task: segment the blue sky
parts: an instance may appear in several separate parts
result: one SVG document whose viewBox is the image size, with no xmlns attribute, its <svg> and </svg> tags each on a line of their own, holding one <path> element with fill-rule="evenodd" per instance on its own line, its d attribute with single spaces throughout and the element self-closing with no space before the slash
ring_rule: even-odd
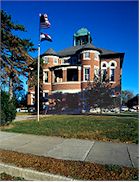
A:
<svg viewBox="0 0 140 182">
<path fill-rule="evenodd" d="M 93 44 L 97 47 L 104 48 L 118 52 L 124 52 L 125 54 L 123 68 L 122 85 L 122 89 L 125 90 L 127 89 L 133 91 L 136 95 L 138 92 L 138 1 L 115 1 L 117 2 L 109 1 L 88 1 L 90 2 L 83 1 L 79 2 L 73 1 L 69 2 L 63 1 L 62 2 L 56 1 L 17 1 L 6 1 L 2 3 L 2 9 L 12 16 L 13 21 L 16 23 L 22 24 L 26 27 L 27 33 L 18 33 L 18 35 L 23 37 L 30 38 L 37 48 L 39 36 L 39 13 L 47 13 L 52 26 L 48 29 L 44 29 L 42 32 L 48 33 L 52 38 L 54 42 L 49 42 L 45 41 L 41 43 L 41 53 L 45 52 L 48 48 L 52 48 L 56 51 L 72 46 L 73 42 L 73 35 L 78 29 L 82 27 L 86 27 L 90 32 L 93 40 Z M 31 56 L 37 57 L 37 52 L 36 52 Z M 27 89 L 27 85 L 25 85 L 26 91 Z"/>
</svg>

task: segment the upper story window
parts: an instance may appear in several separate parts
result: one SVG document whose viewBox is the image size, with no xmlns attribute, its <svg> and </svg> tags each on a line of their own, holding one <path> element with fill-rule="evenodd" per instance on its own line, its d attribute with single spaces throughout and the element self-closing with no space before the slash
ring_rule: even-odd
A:
<svg viewBox="0 0 140 182">
<path fill-rule="evenodd" d="M 89 81 L 90 79 L 90 68 L 88 67 L 86 68 L 84 68 L 84 81 Z"/>
<path fill-rule="evenodd" d="M 94 80 L 98 79 L 99 77 L 99 67 L 95 66 L 94 67 Z"/>
<path fill-rule="evenodd" d="M 43 63 L 48 64 L 49 60 L 50 59 L 46 56 L 45 56 L 41 59 L 43 59 Z"/>
<path fill-rule="evenodd" d="M 58 59 L 55 58 L 53 62 L 55 63 L 53 64 L 58 64 Z"/>
<path fill-rule="evenodd" d="M 117 62 L 114 60 L 113 60 L 109 62 L 109 67 L 112 68 L 116 68 L 117 66 Z"/>
<path fill-rule="evenodd" d="M 44 74 L 44 80 L 43 78 L 44 82 L 44 83 L 48 83 L 48 71 L 45 71 Z"/>
<path fill-rule="evenodd" d="M 94 53 L 94 60 L 99 60 L 99 54 L 98 53 Z"/>
<path fill-rule="evenodd" d="M 110 72 L 110 81 L 114 82 L 115 80 L 115 69 L 111 69 Z"/>
<path fill-rule="evenodd" d="M 45 99 L 46 98 L 48 98 L 48 93 L 46 91 L 44 94 Z"/>
<path fill-rule="evenodd" d="M 90 52 L 84 52 L 83 57 L 85 59 L 90 59 Z"/>
<path fill-rule="evenodd" d="M 102 72 L 102 82 L 105 82 L 106 81 L 107 73 L 106 69 L 103 69 Z"/>
<path fill-rule="evenodd" d="M 101 78 L 102 82 L 105 82 L 107 78 L 107 73 L 108 63 L 104 61 L 104 62 L 101 63 Z"/>
</svg>

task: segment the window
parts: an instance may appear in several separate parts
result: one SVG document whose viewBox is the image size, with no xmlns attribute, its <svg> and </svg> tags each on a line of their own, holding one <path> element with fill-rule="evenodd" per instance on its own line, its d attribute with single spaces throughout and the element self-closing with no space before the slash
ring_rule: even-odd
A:
<svg viewBox="0 0 140 182">
<path fill-rule="evenodd" d="M 98 53 L 94 53 L 94 60 L 99 60 L 99 58 Z"/>
<path fill-rule="evenodd" d="M 58 64 L 58 59 L 54 59 L 54 64 Z"/>
<path fill-rule="evenodd" d="M 106 64 L 104 63 L 102 67 L 105 68 L 106 68 Z"/>
<path fill-rule="evenodd" d="M 50 59 L 46 56 L 44 57 L 43 58 L 43 63 L 48 64 L 49 60 Z"/>
<path fill-rule="evenodd" d="M 107 73 L 106 69 L 103 69 L 102 72 L 102 82 L 105 82 L 106 80 Z"/>
<path fill-rule="evenodd" d="M 84 55 L 84 59 L 90 59 L 90 52 L 85 52 Z"/>
<path fill-rule="evenodd" d="M 46 70 L 44 73 L 44 82 L 47 83 L 48 83 L 48 72 Z"/>
<path fill-rule="evenodd" d="M 116 68 L 117 66 L 117 62 L 114 60 L 113 60 L 109 62 L 109 65 L 110 69 Z"/>
<path fill-rule="evenodd" d="M 84 68 L 84 81 L 89 81 L 90 79 L 90 68 Z"/>
<path fill-rule="evenodd" d="M 44 93 L 44 97 L 47 98 L 48 98 L 48 93 Z"/>
<path fill-rule="evenodd" d="M 78 69 L 67 69 L 67 81 L 78 81 Z"/>
<path fill-rule="evenodd" d="M 113 61 L 111 64 L 111 67 L 115 67 L 115 65 Z"/>
<path fill-rule="evenodd" d="M 94 67 L 94 80 L 96 80 L 99 76 L 99 68 L 98 67 Z"/>
<path fill-rule="evenodd" d="M 110 81 L 115 81 L 115 69 L 111 69 L 110 72 Z"/>
</svg>

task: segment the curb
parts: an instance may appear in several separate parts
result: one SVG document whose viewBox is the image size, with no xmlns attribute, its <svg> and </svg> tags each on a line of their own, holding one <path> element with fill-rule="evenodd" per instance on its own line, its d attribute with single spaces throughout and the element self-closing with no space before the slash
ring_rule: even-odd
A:
<svg viewBox="0 0 140 182">
<path fill-rule="evenodd" d="M 61 176 L 48 173 L 40 172 L 33 170 L 25 168 L 22 168 L 7 164 L 1 163 L 0 164 L 0 173 L 6 172 L 5 173 L 7 174 L 18 177 L 21 177 L 27 180 L 40 181 L 73 181 L 74 179 L 69 178 Z"/>
</svg>

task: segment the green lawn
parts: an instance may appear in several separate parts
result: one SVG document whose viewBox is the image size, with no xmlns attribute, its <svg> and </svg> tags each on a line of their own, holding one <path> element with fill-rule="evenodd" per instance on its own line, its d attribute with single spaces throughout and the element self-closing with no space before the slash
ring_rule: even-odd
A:
<svg viewBox="0 0 140 182">
<path fill-rule="evenodd" d="M 24 133 L 40 135 L 55 136 L 59 136 L 67 138 L 75 138 L 96 140 L 107 141 L 123 142 L 138 143 L 138 115 L 135 114 L 130 116 L 125 115 L 119 116 L 104 116 L 82 115 L 54 115 L 43 118 L 38 122 L 35 120 L 24 121 L 14 122 L 12 127 L 8 129 L 1 129 L 12 132 Z"/>
</svg>

